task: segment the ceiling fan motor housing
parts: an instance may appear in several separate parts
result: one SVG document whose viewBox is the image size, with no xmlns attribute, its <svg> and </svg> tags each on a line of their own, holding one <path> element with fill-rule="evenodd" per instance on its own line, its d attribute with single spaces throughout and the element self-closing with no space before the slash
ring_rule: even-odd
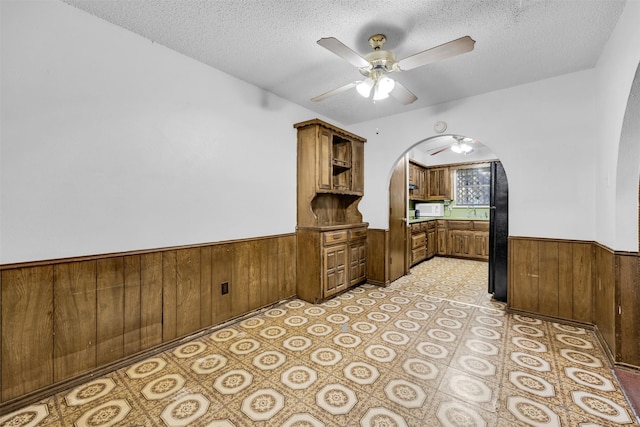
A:
<svg viewBox="0 0 640 427">
<path fill-rule="evenodd" d="M 382 50 L 376 50 L 365 55 L 364 58 L 370 63 L 370 67 L 364 67 L 359 69 L 362 75 L 368 76 L 371 70 L 382 70 L 385 72 L 391 72 L 396 71 L 396 66 L 395 68 L 396 60 L 395 56 L 392 51 Z"/>
<path fill-rule="evenodd" d="M 375 50 L 380 50 L 385 43 L 386 41 L 386 36 L 383 34 L 376 34 L 369 37 L 368 41 L 370 46 Z"/>
</svg>

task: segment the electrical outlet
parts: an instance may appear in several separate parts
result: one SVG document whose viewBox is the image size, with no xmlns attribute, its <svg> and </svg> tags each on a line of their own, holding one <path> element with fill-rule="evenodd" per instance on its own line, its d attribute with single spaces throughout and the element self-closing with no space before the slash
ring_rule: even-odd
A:
<svg viewBox="0 0 640 427">
<path fill-rule="evenodd" d="M 229 293 L 229 284 L 228 282 L 224 282 L 222 283 L 221 284 L 221 294 L 224 295 Z"/>
</svg>

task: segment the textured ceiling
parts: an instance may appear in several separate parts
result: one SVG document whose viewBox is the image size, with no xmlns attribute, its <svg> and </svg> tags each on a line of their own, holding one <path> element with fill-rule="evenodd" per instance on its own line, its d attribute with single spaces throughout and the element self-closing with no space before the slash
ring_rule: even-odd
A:
<svg viewBox="0 0 640 427">
<path fill-rule="evenodd" d="M 580 70 L 594 67 L 624 6 L 625 0 L 369 0 L 363 1 L 333 0 L 62 0 L 67 3 L 170 48 L 344 124 L 351 124 Z M 377 33 L 385 34 L 388 40 L 385 48 L 394 51 L 398 59 L 466 35 L 477 41 L 472 52 L 398 74 L 393 75 L 419 98 L 416 102 L 405 106 L 391 98 L 375 103 L 359 96 L 354 89 L 317 103 L 311 102 L 310 98 L 363 77 L 355 67 L 315 43 L 319 38 L 333 36 L 361 54 L 369 53 L 368 37 Z"/>
</svg>

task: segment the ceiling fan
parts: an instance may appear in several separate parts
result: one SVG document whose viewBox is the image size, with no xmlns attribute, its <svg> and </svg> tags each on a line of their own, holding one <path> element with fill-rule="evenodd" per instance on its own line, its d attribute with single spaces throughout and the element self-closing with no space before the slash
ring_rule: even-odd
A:
<svg viewBox="0 0 640 427">
<path fill-rule="evenodd" d="M 477 143 L 477 141 L 470 138 L 465 137 L 457 135 L 452 135 L 452 137 L 455 141 L 440 148 L 436 148 L 430 155 L 433 156 L 445 151 L 449 149 L 454 152 L 458 154 L 468 154 L 474 151 L 473 145 Z"/>
<path fill-rule="evenodd" d="M 466 36 L 415 54 L 398 61 L 392 51 L 381 50 L 386 41 L 386 36 L 382 34 L 375 34 L 369 38 L 369 45 L 374 49 L 363 57 L 333 37 L 321 38 L 317 43 L 357 67 L 365 79 L 354 81 L 315 97 L 310 100 L 317 102 L 355 87 L 360 95 L 367 98 L 372 97 L 374 101 L 385 99 L 390 95 L 406 106 L 418 99 L 414 94 L 398 82 L 388 77 L 388 73 L 406 71 L 473 50 L 475 42 L 471 37 Z"/>
</svg>

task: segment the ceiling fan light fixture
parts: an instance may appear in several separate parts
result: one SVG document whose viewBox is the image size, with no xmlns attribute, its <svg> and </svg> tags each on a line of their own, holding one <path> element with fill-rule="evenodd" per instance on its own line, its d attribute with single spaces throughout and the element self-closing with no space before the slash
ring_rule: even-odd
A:
<svg viewBox="0 0 640 427">
<path fill-rule="evenodd" d="M 473 151 L 473 147 L 471 145 L 464 142 L 456 142 L 451 146 L 451 150 L 456 153 L 461 154 L 468 154 L 472 152 Z"/>
<path fill-rule="evenodd" d="M 383 91 L 382 92 L 387 94 L 387 95 L 394 89 L 395 85 L 395 81 L 392 79 L 386 76 L 382 76 L 378 81 L 377 86 L 379 91 Z"/>
<path fill-rule="evenodd" d="M 360 95 L 366 98 L 368 98 L 374 85 L 374 80 L 369 77 L 363 81 L 359 83 L 356 87 L 356 89 Z"/>
<path fill-rule="evenodd" d="M 387 76 L 381 76 L 377 81 L 375 85 L 374 92 L 373 100 L 375 101 L 384 99 L 388 98 L 390 93 L 395 86 L 395 81 Z"/>
<path fill-rule="evenodd" d="M 376 86 L 375 91 L 374 89 L 373 101 L 377 101 L 385 99 L 389 97 L 389 94 L 382 91 Z"/>
</svg>

